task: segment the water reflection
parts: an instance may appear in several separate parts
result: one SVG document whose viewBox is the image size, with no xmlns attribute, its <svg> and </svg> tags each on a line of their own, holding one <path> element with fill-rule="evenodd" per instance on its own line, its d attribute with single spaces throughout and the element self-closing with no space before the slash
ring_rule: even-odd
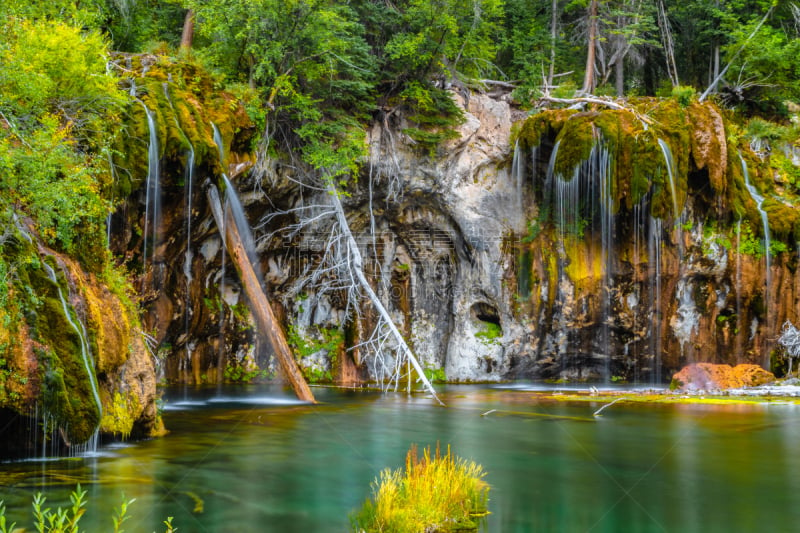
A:
<svg viewBox="0 0 800 533">
<path fill-rule="evenodd" d="M 442 408 L 426 397 L 323 389 L 314 391 L 323 404 L 314 406 L 298 403 L 281 391 L 267 387 L 215 390 L 169 390 L 165 395 L 165 421 L 171 432 L 164 438 L 134 443 L 103 446 L 96 457 L 0 465 L 2 492 L 12 521 L 29 522 L 30 494 L 36 490 L 46 491 L 49 506 L 68 504 L 68 493 L 79 481 L 92 498 L 82 524 L 87 531 L 109 530 L 111 509 L 124 498 L 136 498 L 126 531 L 161 531 L 164 517 L 173 516 L 180 531 L 300 531 L 331 532 L 348 530 L 348 513 L 362 503 L 375 476 L 385 467 L 400 467 L 410 444 L 450 443 L 455 453 L 483 464 L 492 487 L 485 531 L 681 531 L 790 530 L 799 518 L 795 503 L 800 485 L 800 460 L 794 450 L 800 436 L 800 411 L 795 405 L 648 405 L 619 403 L 593 419 L 598 403 L 541 402 L 527 387 L 448 387 L 443 395 L 449 407 Z"/>
</svg>

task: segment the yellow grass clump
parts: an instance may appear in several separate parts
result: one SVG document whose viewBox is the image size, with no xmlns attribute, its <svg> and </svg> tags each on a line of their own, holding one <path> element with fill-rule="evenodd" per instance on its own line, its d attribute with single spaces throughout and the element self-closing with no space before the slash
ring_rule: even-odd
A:
<svg viewBox="0 0 800 533">
<path fill-rule="evenodd" d="M 373 496 L 366 501 L 361 509 L 351 516 L 354 531 L 369 533 L 426 533 L 477 530 L 479 519 L 488 514 L 487 507 L 489 486 L 482 478 L 486 475 L 480 465 L 452 455 L 448 444 L 446 453 L 442 456 L 438 442 L 432 458 L 429 446 L 423 450 L 423 456 L 419 457 L 416 445 L 412 445 L 406 457 L 405 470 L 384 470 L 372 485 Z"/>
</svg>

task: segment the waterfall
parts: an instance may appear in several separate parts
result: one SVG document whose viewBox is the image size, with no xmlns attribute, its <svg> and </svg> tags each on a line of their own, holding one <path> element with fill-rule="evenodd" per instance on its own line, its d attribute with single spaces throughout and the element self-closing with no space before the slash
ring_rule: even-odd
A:
<svg viewBox="0 0 800 533">
<path fill-rule="evenodd" d="M 673 214 L 679 258 L 679 268 L 683 261 L 684 254 L 681 221 L 682 223 L 682 210 L 679 211 L 677 194 L 675 185 L 674 170 L 674 159 L 669 146 L 662 138 L 657 140 L 664 156 L 673 207 Z"/>
<path fill-rule="evenodd" d="M 740 151 L 739 156 L 741 164 L 746 188 L 756 204 L 762 220 L 764 237 L 765 277 L 765 293 L 764 297 L 766 318 L 765 325 L 768 331 L 772 330 L 770 307 L 769 303 L 771 283 L 771 258 L 770 251 L 771 245 L 769 223 L 768 217 L 766 212 L 763 208 L 764 197 L 760 195 L 755 187 L 750 183 L 748 167 Z M 764 350 L 765 356 L 765 367 L 769 368 L 770 361 L 769 350 Z M 752 337 L 755 335 L 755 326 L 754 331 Z"/>
<path fill-rule="evenodd" d="M 771 248 L 769 223 L 767 214 L 763 208 L 764 197 L 760 195 L 755 187 L 750 183 L 749 176 L 749 171 L 746 162 L 740 152 L 739 155 L 746 187 L 750 195 L 756 204 L 762 220 L 764 239 L 764 252 L 766 263 L 766 282 L 767 296 L 768 298 L 771 281 L 771 276 L 770 269 L 771 265 L 770 246 Z"/>
<path fill-rule="evenodd" d="M 737 221 L 736 232 L 736 317 L 737 329 L 739 330 L 736 334 L 736 349 L 737 363 L 742 363 L 742 348 L 741 337 L 742 333 L 741 294 L 742 277 L 741 258 L 741 225 L 742 221 L 741 218 Z"/>
<path fill-rule="evenodd" d="M 653 312 L 650 327 L 650 348 L 653 358 L 652 382 L 659 385 L 661 381 L 662 328 L 663 312 L 661 298 L 662 293 L 661 286 L 661 256 L 663 237 L 662 220 L 650 215 L 648 237 L 648 270 L 650 298 Z"/>
<path fill-rule="evenodd" d="M 512 161 L 511 176 L 515 186 L 516 201 L 517 201 L 520 220 L 520 231 L 525 231 L 526 223 L 526 212 L 523 192 L 526 174 L 525 169 L 526 162 L 524 156 L 522 158 L 519 140 L 517 140 L 514 147 L 514 152 Z"/>
<path fill-rule="evenodd" d="M 186 246 L 184 257 L 183 273 L 186 280 L 186 297 L 184 313 L 184 328 L 186 353 L 185 370 L 188 371 L 191 367 L 191 361 L 192 351 L 189 339 L 191 317 L 192 311 L 191 298 L 192 266 L 193 254 L 191 250 L 193 178 L 195 163 L 195 150 L 193 144 L 182 128 L 170 98 L 168 82 L 164 82 L 163 87 L 166 98 L 173 112 L 174 120 L 178 130 L 188 146 L 186 167 L 184 171 L 186 206 L 185 212 L 186 226 Z"/>
<path fill-rule="evenodd" d="M 219 324 L 220 346 L 218 356 L 218 377 L 223 375 L 222 363 L 225 357 L 224 346 L 225 316 L 224 310 L 225 294 L 226 258 L 226 232 L 224 226 L 229 203 L 225 202 L 223 207 L 224 212 L 219 218 L 221 224 L 219 229 L 221 240 L 221 264 L 219 288 L 219 311 L 220 315 L 219 320 Z M 218 149 L 220 166 L 224 169 L 224 146 L 221 134 L 216 125 L 212 122 L 213 139 Z M 222 175 L 225 176 L 224 170 Z"/>
<path fill-rule="evenodd" d="M 143 247 L 143 267 L 146 267 L 148 251 L 148 236 L 152 231 L 152 247 L 151 260 L 154 264 L 156 243 L 161 219 L 161 192 L 159 178 L 160 171 L 159 166 L 159 153 L 157 129 L 153 112 L 142 103 L 147 116 L 149 131 L 148 164 L 148 173 L 146 183 L 145 220 L 143 231 L 144 242 Z"/>
<path fill-rule="evenodd" d="M 213 139 L 218 149 L 219 155 L 219 161 L 220 165 L 224 170 L 224 163 L 225 159 L 224 146 L 223 140 L 219 129 L 214 123 L 210 123 L 213 131 Z"/>
<path fill-rule="evenodd" d="M 49 264 L 42 262 L 49 278 L 56 286 L 64 315 L 70 326 L 79 338 L 83 363 L 86 371 L 98 412 L 98 420 L 102 418 L 103 413 L 102 404 L 99 396 L 98 389 L 94 372 L 94 362 L 92 358 L 85 327 L 82 321 L 78 320 L 77 324 L 70 313 L 67 303 L 57 279 L 55 272 Z M 92 447 L 85 451 L 95 451 L 97 442 L 96 432 L 90 439 L 89 443 Z"/>
<path fill-rule="evenodd" d="M 554 173 L 558 147 L 557 142 L 547 168 L 546 187 L 550 205 L 554 207 L 554 218 L 559 238 L 560 253 L 563 261 L 568 258 L 568 242 L 580 239 L 587 243 L 598 242 L 600 246 L 601 285 L 600 290 L 600 339 L 598 347 L 604 360 L 605 379 L 610 379 L 610 351 L 611 294 L 613 283 L 613 262 L 612 249 L 614 238 L 614 205 L 611 154 L 599 140 L 593 147 L 587 160 L 576 166 L 569 180 Z M 586 258 L 587 265 L 594 265 L 596 258 L 591 255 Z M 563 266 L 559 266 L 559 278 L 563 280 Z"/>
</svg>

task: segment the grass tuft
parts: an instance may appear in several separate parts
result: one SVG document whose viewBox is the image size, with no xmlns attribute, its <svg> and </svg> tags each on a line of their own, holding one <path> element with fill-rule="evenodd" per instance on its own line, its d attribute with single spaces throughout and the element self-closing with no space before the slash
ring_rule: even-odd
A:
<svg viewBox="0 0 800 533">
<path fill-rule="evenodd" d="M 486 475 L 480 465 L 452 455 L 448 444 L 446 453 L 442 456 L 438 442 L 434 453 L 431 457 L 430 447 L 424 448 L 422 457 L 418 456 L 417 446 L 413 444 L 406 456 L 405 470 L 383 470 L 372 486 L 373 496 L 366 501 L 361 509 L 351 516 L 353 530 L 358 532 L 409 533 L 429 533 L 477 530 L 480 518 L 489 514 L 487 508 L 489 486 L 482 478 Z"/>
</svg>

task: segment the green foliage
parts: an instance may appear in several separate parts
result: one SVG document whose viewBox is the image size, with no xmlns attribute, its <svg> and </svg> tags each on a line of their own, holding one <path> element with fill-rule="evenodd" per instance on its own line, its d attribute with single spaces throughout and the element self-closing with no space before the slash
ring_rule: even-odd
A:
<svg viewBox="0 0 800 533">
<path fill-rule="evenodd" d="M 425 448 L 421 459 L 414 444 L 408 452 L 404 470 L 383 470 L 372 486 L 373 497 L 367 500 L 361 509 L 351 515 L 352 530 L 367 532 L 419 533 L 425 531 L 451 532 L 478 530 L 480 517 L 488 514 L 487 507 L 489 487 L 482 479 L 485 475 L 480 465 L 452 455 L 449 445 L 446 454 L 442 455 L 437 443 L 435 455 L 431 456 L 430 448 Z"/>
<path fill-rule="evenodd" d="M 788 245 L 782 241 L 776 240 L 770 240 L 770 255 L 775 256 L 781 253 L 788 252 Z"/>
<path fill-rule="evenodd" d="M 357 121 L 369 107 L 376 66 L 363 37 L 364 29 L 349 6 L 320 0 L 298 0 L 287 2 L 280 0 L 188 0 L 186 5 L 195 10 L 198 23 L 197 53 L 231 80 L 256 84 L 261 88 L 263 103 L 261 110 L 251 104 L 250 112 L 257 120 L 292 133 L 280 149 L 287 151 L 299 148 L 305 163 L 330 175 L 353 174 L 365 150 L 363 129 Z"/>
<path fill-rule="evenodd" d="M 233 361 L 229 360 L 224 371 L 224 379 L 229 382 L 248 383 L 255 381 L 271 379 L 273 377 L 268 369 L 259 369 L 248 355 L 241 361 Z"/>
<path fill-rule="evenodd" d="M 331 368 L 335 363 L 339 352 L 344 345 L 345 340 L 343 331 L 337 328 L 317 328 L 322 340 L 309 336 L 303 336 L 296 326 L 290 325 L 287 334 L 287 340 L 299 359 L 306 358 L 323 351 L 327 355 Z M 311 382 L 321 382 L 332 381 L 333 377 L 330 370 L 312 365 L 303 368 L 304 376 Z"/>
<path fill-rule="evenodd" d="M 410 0 L 403 5 L 401 31 L 395 32 L 385 46 L 387 56 L 393 69 L 418 80 L 424 80 L 434 75 L 443 74 L 450 78 L 466 77 L 481 78 L 497 72 L 492 62 L 495 58 L 499 33 L 498 21 L 503 17 L 503 4 L 501 0 Z"/>
<path fill-rule="evenodd" d="M 315 354 L 321 351 L 325 351 L 330 354 L 338 350 L 344 342 L 344 333 L 337 328 L 317 328 L 323 340 L 317 340 L 309 337 L 303 336 L 295 326 L 290 324 L 287 335 L 287 341 L 295 350 L 298 356 L 302 358 Z"/>
<path fill-rule="evenodd" d="M 104 220 L 111 206 L 102 198 L 102 189 L 111 180 L 106 154 L 114 137 L 119 109 L 126 95 L 118 89 L 116 78 L 106 72 L 106 42 L 98 33 L 87 32 L 63 23 L 10 18 L 1 25 L 6 38 L 0 46 L 0 109 L 5 127 L 0 127 L 0 219 L 8 225 L 8 216 L 19 211 L 35 220 L 40 234 L 48 244 L 78 256 L 82 262 L 97 272 L 108 259 L 105 249 Z"/>
<path fill-rule="evenodd" d="M 86 495 L 87 491 L 81 489 L 79 483 L 75 490 L 71 491 L 70 498 L 71 506 L 67 508 L 60 508 L 52 509 L 45 507 L 46 499 L 41 493 L 34 494 L 32 504 L 34 521 L 33 526 L 38 533 L 80 533 L 79 523 L 86 511 L 85 507 L 87 503 Z M 125 533 L 121 527 L 124 522 L 130 518 L 127 514 L 129 506 L 134 503 L 136 499 L 126 500 L 124 498 L 119 508 L 112 510 L 111 517 L 114 533 Z M 0 533 L 13 533 L 25 529 L 16 529 L 16 523 L 7 524 L 5 514 L 6 508 L 0 499 Z M 172 526 L 172 516 L 164 521 L 166 528 L 166 533 L 172 533 L 178 529 Z"/>
<path fill-rule="evenodd" d="M 733 28 L 730 34 L 730 44 L 725 48 L 731 57 L 741 49 L 741 53 L 734 61 L 731 70 L 739 73 L 739 80 L 747 80 L 752 84 L 742 96 L 745 100 L 732 102 L 738 104 L 746 104 L 751 110 L 769 113 L 781 109 L 783 100 L 800 98 L 800 37 L 794 30 L 795 35 L 788 34 L 784 28 L 765 25 L 748 41 L 748 39 L 758 23 L 759 19 L 755 17 L 746 24 L 740 24 Z"/>
<path fill-rule="evenodd" d="M 497 323 L 481 321 L 481 330 L 475 333 L 475 337 L 479 339 L 484 344 L 488 346 L 498 344 L 498 339 L 503 336 L 502 327 Z"/>
<path fill-rule="evenodd" d="M 756 258 L 761 258 L 764 254 L 764 243 L 754 235 L 752 229 L 747 221 L 743 221 L 740 227 L 738 238 L 739 238 L 738 253 L 754 256 Z"/>
<path fill-rule="evenodd" d="M 445 372 L 443 368 L 438 368 L 426 367 L 424 370 L 425 377 L 432 383 L 447 383 L 447 377 Z"/>
<path fill-rule="evenodd" d="M 703 227 L 703 239 L 702 244 L 704 256 L 708 257 L 712 256 L 712 244 L 716 244 L 726 250 L 730 250 L 734 247 L 728 234 L 718 229 L 717 226 L 716 221 L 710 220 Z"/>
<path fill-rule="evenodd" d="M 694 87 L 688 86 L 677 86 L 672 89 L 671 96 L 677 100 L 681 107 L 688 107 L 697 96 Z"/>
</svg>

